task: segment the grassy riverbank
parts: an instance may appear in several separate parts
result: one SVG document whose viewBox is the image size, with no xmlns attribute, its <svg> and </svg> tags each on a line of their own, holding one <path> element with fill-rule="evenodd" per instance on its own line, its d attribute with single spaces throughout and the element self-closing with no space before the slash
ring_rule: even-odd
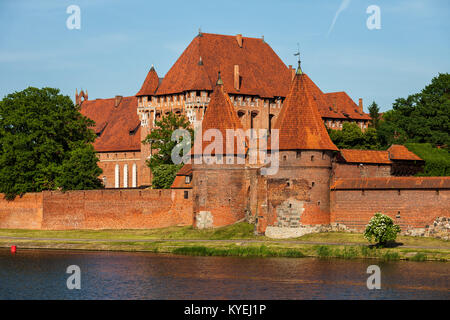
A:
<svg viewBox="0 0 450 320">
<path fill-rule="evenodd" d="M 211 230 L 198 230 L 191 227 L 177 227 L 149 230 L 78 230 L 56 231 L 20 230 L 0 229 L 0 247 L 17 246 L 19 250 L 23 248 L 37 248 L 83 250 L 142 251 L 190 255 L 213 256 L 270 257 L 297 257 L 342 258 L 346 259 L 363 258 L 373 258 L 387 260 L 450 261 L 450 242 L 438 239 L 430 238 L 399 236 L 397 240 L 398 245 L 391 248 L 374 248 L 363 238 L 362 234 L 333 232 L 329 233 L 310 234 L 295 239 L 283 240 L 277 240 L 253 234 L 253 225 L 245 223 L 240 223 L 235 225 Z"/>
</svg>

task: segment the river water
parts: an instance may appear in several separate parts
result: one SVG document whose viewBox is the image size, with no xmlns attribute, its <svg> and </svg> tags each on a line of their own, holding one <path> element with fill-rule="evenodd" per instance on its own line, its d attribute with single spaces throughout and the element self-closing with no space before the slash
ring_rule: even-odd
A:
<svg viewBox="0 0 450 320">
<path fill-rule="evenodd" d="M 446 299 L 450 299 L 450 264 L 443 262 L 408 262 L 404 261 L 386 262 L 375 260 L 349 260 L 305 258 L 250 258 L 228 257 L 198 257 L 154 254 L 150 253 L 134 253 L 43 250 L 20 250 L 14 254 L 5 249 L 0 249 L 0 299 L 200 299 Z M 366 283 L 368 277 L 367 266 L 377 264 L 381 271 L 381 290 L 368 290 Z M 69 265 L 78 265 L 81 271 L 81 290 L 68 290 L 66 283 L 70 275 L 65 272 Z"/>
</svg>

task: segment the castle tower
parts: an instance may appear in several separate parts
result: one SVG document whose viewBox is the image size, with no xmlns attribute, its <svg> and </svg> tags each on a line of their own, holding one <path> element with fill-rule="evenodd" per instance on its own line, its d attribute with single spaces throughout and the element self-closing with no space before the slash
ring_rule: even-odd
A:
<svg viewBox="0 0 450 320">
<path fill-rule="evenodd" d="M 219 72 L 219 78 L 213 90 L 210 102 L 201 125 L 201 135 L 197 132 L 195 144 L 191 151 L 193 176 L 194 224 L 197 228 L 207 228 L 228 225 L 243 219 L 245 215 L 246 197 L 245 191 L 246 185 L 244 177 L 245 167 L 245 143 L 243 134 L 238 133 L 236 138 L 227 135 L 227 129 L 242 129 L 242 125 L 228 95 L 225 91 Z M 233 150 L 227 149 L 227 146 L 233 146 Z M 217 139 L 223 137 L 221 141 Z"/>
<path fill-rule="evenodd" d="M 330 220 L 330 182 L 333 152 L 338 150 L 331 140 L 319 113 L 318 105 L 312 91 L 313 84 L 307 75 L 302 72 L 299 66 L 291 85 L 283 107 L 273 128 L 279 132 L 279 169 L 275 175 L 261 177 L 258 182 L 258 219 L 257 230 L 262 233 L 266 232 L 291 233 L 301 225 L 328 224 Z"/>
<path fill-rule="evenodd" d="M 159 78 L 153 65 L 152 65 L 139 92 L 135 95 L 138 99 L 138 105 L 137 112 L 141 122 L 140 135 L 140 141 L 143 141 L 151 131 L 154 126 L 154 122 L 156 118 L 156 108 L 151 106 L 151 100 L 159 85 Z M 140 182 L 141 185 L 151 185 L 152 178 L 151 171 L 145 163 L 150 156 L 151 152 L 151 145 L 141 143 L 141 149 L 140 166 L 144 171 L 140 176 L 141 181 Z"/>
</svg>

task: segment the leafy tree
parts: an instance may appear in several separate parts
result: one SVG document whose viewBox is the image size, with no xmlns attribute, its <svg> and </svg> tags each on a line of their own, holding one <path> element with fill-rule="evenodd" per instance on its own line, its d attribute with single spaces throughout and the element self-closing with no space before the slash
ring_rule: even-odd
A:
<svg viewBox="0 0 450 320">
<path fill-rule="evenodd" d="M 182 164 L 178 165 L 172 164 L 162 164 L 157 166 L 152 169 L 153 176 L 152 183 L 152 188 L 157 189 L 169 189 L 173 183 L 176 176 L 176 173 L 180 170 L 183 165 Z"/>
<path fill-rule="evenodd" d="M 433 78 L 430 84 L 424 88 L 421 92 L 411 95 L 406 98 L 397 98 L 393 105 L 393 110 L 383 116 L 383 121 L 379 124 L 381 143 L 385 145 L 392 142 L 400 143 L 404 142 L 429 143 L 436 145 L 444 145 L 448 146 L 450 142 L 450 74 L 446 73 Z"/>
<path fill-rule="evenodd" d="M 379 143 L 383 147 L 388 147 L 394 144 L 404 144 L 408 139 L 407 133 L 401 128 L 397 124 L 395 119 L 397 115 L 394 110 L 389 110 L 383 114 L 383 120 L 380 121 L 377 130 L 377 135 Z"/>
<path fill-rule="evenodd" d="M 152 169 L 161 164 L 173 164 L 171 157 L 172 150 L 179 142 L 171 140 L 173 132 L 178 129 L 185 129 L 191 134 L 191 145 L 192 147 L 194 131 L 189 127 L 190 125 L 189 120 L 183 115 L 177 115 L 171 112 L 155 123 L 156 128 L 152 130 L 150 134 L 141 142 L 145 144 L 149 144 L 152 151 L 152 157 L 147 161 L 147 165 Z M 153 150 L 157 151 L 154 155 Z M 180 137 L 180 142 L 183 140 Z"/>
<path fill-rule="evenodd" d="M 371 119 L 370 122 L 371 126 L 376 129 L 378 127 L 380 116 L 379 112 L 380 110 L 376 102 L 374 100 L 371 105 L 368 108 Z"/>
<path fill-rule="evenodd" d="M 9 94 L 0 101 L 0 192 L 5 193 L 8 198 L 12 198 L 16 195 L 28 192 L 38 192 L 43 190 L 64 189 L 90 189 L 103 187 L 98 177 L 102 171 L 97 165 L 97 158 L 91 143 L 95 140 L 95 133 L 89 128 L 95 123 L 82 115 L 69 97 L 59 94 L 59 89 L 49 88 L 41 89 L 30 87 L 22 91 Z"/>
<path fill-rule="evenodd" d="M 377 136 L 377 131 L 373 128 L 369 128 L 364 131 L 355 123 L 347 122 L 343 124 L 342 130 L 338 130 L 328 129 L 329 135 L 331 139 L 339 149 L 379 149 L 379 144 Z"/>
<path fill-rule="evenodd" d="M 174 164 L 171 157 L 172 151 L 178 143 L 183 142 L 183 137 L 180 137 L 178 141 L 172 141 L 172 133 L 178 129 L 186 129 L 190 135 L 190 147 L 192 147 L 193 142 L 194 132 L 192 128 L 190 128 L 190 123 L 184 115 L 178 115 L 170 113 L 160 120 L 155 122 L 156 128 L 152 130 L 150 134 L 142 141 L 145 144 L 149 144 L 152 151 L 152 155 L 146 163 L 151 169 L 153 174 L 152 185 L 153 188 L 170 188 L 178 171 L 182 166 L 182 164 Z M 153 152 L 154 149 L 156 153 Z"/>
<path fill-rule="evenodd" d="M 382 246 L 387 244 L 387 243 L 395 241 L 397 234 L 401 231 L 399 226 L 394 224 L 393 220 L 388 216 L 377 212 L 371 219 L 364 232 L 364 237 L 371 243 L 373 239 L 377 244 Z"/>
<path fill-rule="evenodd" d="M 85 145 L 79 142 L 75 145 L 71 149 L 59 168 L 59 174 L 56 178 L 56 185 L 65 190 L 89 190 L 101 188 L 102 186 L 101 180 L 97 178 L 103 171 L 97 166 L 98 157 L 92 155 L 96 154 L 92 144 Z"/>
</svg>

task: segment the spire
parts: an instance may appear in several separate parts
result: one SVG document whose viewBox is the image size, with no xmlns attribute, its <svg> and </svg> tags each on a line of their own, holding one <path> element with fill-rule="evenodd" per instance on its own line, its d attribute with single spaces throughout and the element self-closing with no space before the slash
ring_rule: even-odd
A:
<svg viewBox="0 0 450 320">
<path fill-rule="evenodd" d="M 301 67 L 301 61 L 299 56 L 298 63 L 298 67 L 296 73 L 297 75 L 301 75 L 303 73 Z"/>
<path fill-rule="evenodd" d="M 141 88 L 137 94 L 135 95 L 138 96 L 148 96 L 153 95 L 156 91 L 159 85 L 159 78 L 153 64 L 152 65 Z"/>
<path fill-rule="evenodd" d="M 202 132 L 205 132 L 210 129 L 215 129 L 221 132 L 223 139 L 223 143 L 222 154 L 226 154 L 227 138 L 227 134 L 226 133 L 227 129 L 243 129 L 241 122 L 229 97 L 225 91 L 223 85 L 218 84 L 214 88 L 213 92 L 211 94 L 209 103 L 206 112 L 202 121 Z M 237 150 L 245 150 L 245 136 L 238 136 L 240 137 L 234 140 L 234 154 L 237 154 Z M 202 141 L 202 153 L 206 147 L 212 143 L 209 141 Z M 195 145 L 192 152 L 195 153 L 200 150 L 195 150 Z M 243 145 L 238 148 L 238 143 L 243 143 Z"/>
<path fill-rule="evenodd" d="M 318 105 L 313 94 L 313 83 L 306 74 L 297 72 L 293 80 L 282 109 L 281 110 L 274 128 L 279 130 L 279 150 L 338 150 L 330 138 L 327 132 L 321 116 L 319 113 Z"/>
<path fill-rule="evenodd" d="M 196 36 L 201 37 L 202 37 L 202 34 L 203 36 L 200 26 L 198 30 L 198 35 Z"/>
<path fill-rule="evenodd" d="M 223 82 L 221 78 L 221 73 L 222 72 L 218 71 L 218 79 L 216 83 L 216 85 L 223 85 Z"/>
<path fill-rule="evenodd" d="M 301 69 L 301 61 L 300 57 L 299 44 L 297 44 L 298 48 L 297 52 L 293 55 L 296 56 L 298 56 L 298 67 L 296 73 L 297 74 L 299 75 L 303 73 Z"/>
</svg>

